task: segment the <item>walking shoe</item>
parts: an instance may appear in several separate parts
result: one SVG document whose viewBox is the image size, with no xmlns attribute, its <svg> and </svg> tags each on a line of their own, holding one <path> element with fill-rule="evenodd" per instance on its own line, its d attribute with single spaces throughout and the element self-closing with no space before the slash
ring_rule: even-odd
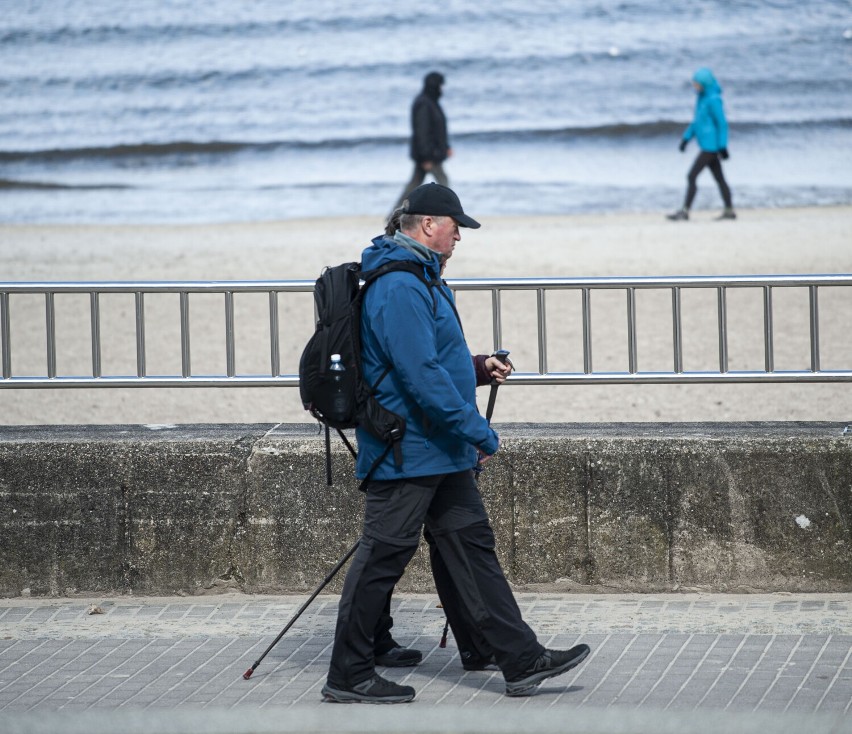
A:
<svg viewBox="0 0 852 734">
<path fill-rule="evenodd" d="M 321 690 L 325 701 L 336 703 L 364 703 L 385 704 L 404 703 L 412 701 L 415 696 L 415 689 L 410 686 L 402 686 L 374 674 L 371 678 L 348 688 L 334 687 L 327 682 Z"/>
<path fill-rule="evenodd" d="M 717 221 L 726 220 L 731 220 L 736 219 L 736 215 L 735 211 L 731 208 L 725 208 L 721 214 L 716 218 Z"/>
<path fill-rule="evenodd" d="M 506 680 L 506 695 L 515 697 L 532 695 L 540 683 L 544 680 L 561 674 L 575 667 L 589 655 L 590 649 L 586 644 L 580 644 L 566 651 L 554 650 L 545 650 L 532 666 L 515 678 Z"/>
<path fill-rule="evenodd" d="M 479 656 L 471 652 L 460 652 L 460 656 L 464 671 L 484 671 L 496 668 L 496 660 L 493 654 L 487 657 Z"/>
<path fill-rule="evenodd" d="M 667 219 L 674 221 L 685 221 L 689 219 L 689 215 L 687 209 L 681 209 L 677 211 L 670 214 L 666 215 Z"/>
<path fill-rule="evenodd" d="M 423 656 L 421 651 L 397 645 L 386 652 L 375 655 L 375 663 L 378 666 L 391 667 L 406 667 L 418 665 L 422 660 Z"/>
</svg>

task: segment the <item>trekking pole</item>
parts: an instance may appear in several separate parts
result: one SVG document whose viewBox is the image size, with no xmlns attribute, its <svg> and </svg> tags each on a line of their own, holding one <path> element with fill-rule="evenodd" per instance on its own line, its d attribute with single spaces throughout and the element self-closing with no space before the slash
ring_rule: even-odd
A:
<svg viewBox="0 0 852 734">
<path fill-rule="evenodd" d="M 489 425 L 493 414 L 499 383 L 493 378 L 491 382 L 491 388 L 486 413 L 486 420 Z M 492 355 L 496 358 L 503 364 L 510 363 L 508 359 L 509 351 L 502 349 L 497 351 Z"/>
<path fill-rule="evenodd" d="M 249 680 L 255 670 L 266 656 L 280 640 L 317 596 L 333 578 L 342 567 L 355 552 L 360 543 L 360 537 L 347 552 L 338 562 L 312 594 L 308 600 L 303 604 L 275 639 L 266 649 L 263 653 L 243 675 L 244 679 Z"/>
<path fill-rule="evenodd" d="M 488 425 L 490 425 L 493 414 L 496 401 L 497 391 L 500 384 L 493 377 L 490 384 L 491 386 L 485 417 Z M 503 364 L 511 363 L 507 356 L 511 353 L 507 350 L 502 349 L 497 351 L 492 355 L 496 358 Z M 482 464 L 478 463 L 474 469 L 477 481 L 483 468 Z"/>
<path fill-rule="evenodd" d="M 490 392 L 486 412 L 486 420 L 489 426 L 493 415 L 499 383 L 495 379 L 492 379 Z M 439 648 L 446 648 L 449 629 L 449 621 L 447 616 L 440 641 Z M 509 351 L 502 349 L 496 351 L 492 356 L 496 357 L 502 364 L 511 363 L 508 359 Z M 475 469 L 475 477 L 477 481 L 482 470 L 482 465 L 478 463 Z"/>
</svg>

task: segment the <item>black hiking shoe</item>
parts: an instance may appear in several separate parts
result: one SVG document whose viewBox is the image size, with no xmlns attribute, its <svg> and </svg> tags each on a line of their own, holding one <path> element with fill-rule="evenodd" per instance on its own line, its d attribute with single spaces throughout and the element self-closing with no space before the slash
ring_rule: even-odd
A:
<svg viewBox="0 0 852 734">
<path fill-rule="evenodd" d="M 494 655 L 483 657 L 471 652 L 460 652 L 460 656 L 464 671 L 481 671 L 496 669 L 496 660 Z"/>
<path fill-rule="evenodd" d="M 375 655 L 375 663 L 378 666 L 391 667 L 408 667 L 418 665 L 422 660 L 423 656 L 421 651 L 397 645 L 386 652 Z"/>
<path fill-rule="evenodd" d="M 415 689 L 410 686 L 402 686 L 375 674 L 370 678 L 349 688 L 339 687 L 334 687 L 327 682 L 321 690 L 325 701 L 336 703 L 362 703 L 385 704 L 404 703 L 412 701 L 415 696 Z"/>
<path fill-rule="evenodd" d="M 666 215 L 667 219 L 674 221 L 687 221 L 689 218 L 688 211 L 685 209 L 680 209 L 670 214 Z"/>
<path fill-rule="evenodd" d="M 506 696 L 516 697 L 532 695 L 543 680 L 559 675 L 575 667 L 589 655 L 590 649 L 586 644 L 580 644 L 566 651 L 554 650 L 545 650 L 532 666 L 515 678 L 506 680 Z"/>
</svg>

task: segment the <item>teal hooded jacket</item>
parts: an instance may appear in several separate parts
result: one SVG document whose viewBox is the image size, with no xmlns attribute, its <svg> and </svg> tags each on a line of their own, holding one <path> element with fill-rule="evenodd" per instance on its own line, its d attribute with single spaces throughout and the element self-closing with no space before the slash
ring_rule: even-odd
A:
<svg viewBox="0 0 852 734">
<path fill-rule="evenodd" d="M 689 141 L 694 137 L 702 151 L 711 152 L 717 152 L 728 147 L 728 125 L 723 108 L 721 88 L 710 69 L 701 67 L 693 76 L 694 81 L 702 85 L 702 89 L 697 95 L 694 118 L 683 134 L 683 141 Z"/>
<path fill-rule="evenodd" d="M 477 448 L 490 455 L 498 451 L 498 437 L 477 409 L 475 392 L 476 380 L 472 357 L 455 310 L 452 292 L 440 281 L 440 260 L 434 252 L 429 262 L 421 262 L 414 253 L 381 235 L 362 253 L 362 268 L 366 271 L 396 260 L 412 261 L 424 267 L 424 276 L 435 284 L 429 287 L 415 275 L 407 272 L 391 272 L 377 279 L 364 295 L 361 318 L 362 364 L 364 380 L 375 387 L 375 396 L 384 407 L 404 417 L 407 426 L 402 441 L 402 466 L 395 466 L 393 452 L 389 453 L 371 476 L 376 481 L 451 473 L 472 469 L 478 461 Z M 358 449 L 356 475 L 362 479 L 385 448 L 384 444 L 359 427 L 357 431 Z"/>
</svg>

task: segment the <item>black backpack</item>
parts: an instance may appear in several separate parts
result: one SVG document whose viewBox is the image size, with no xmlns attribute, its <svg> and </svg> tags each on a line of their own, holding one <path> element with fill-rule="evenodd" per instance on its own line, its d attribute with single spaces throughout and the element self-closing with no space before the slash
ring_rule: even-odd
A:
<svg viewBox="0 0 852 734">
<path fill-rule="evenodd" d="M 392 367 L 387 366 L 374 385 L 369 385 L 363 378 L 361 362 L 361 307 L 365 292 L 378 278 L 390 272 L 402 271 L 411 272 L 427 285 L 433 285 L 425 275 L 423 266 L 411 261 L 395 261 L 370 271 L 362 271 L 360 262 L 351 262 L 324 269 L 315 284 L 314 297 L 317 314 L 316 329 L 302 353 L 299 366 L 299 388 L 303 406 L 325 427 L 327 482 L 332 485 L 329 430 L 334 427 L 354 457 L 357 453 L 341 430 L 360 426 L 386 445 L 386 449 L 373 464 L 367 476 L 380 464 L 392 449 L 397 467 L 402 465 L 401 442 L 405 429 L 405 418 L 382 407 L 373 394 Z M 331 357 L 339 353 L 345 372 L 330 371 Z"/>
</svg>

